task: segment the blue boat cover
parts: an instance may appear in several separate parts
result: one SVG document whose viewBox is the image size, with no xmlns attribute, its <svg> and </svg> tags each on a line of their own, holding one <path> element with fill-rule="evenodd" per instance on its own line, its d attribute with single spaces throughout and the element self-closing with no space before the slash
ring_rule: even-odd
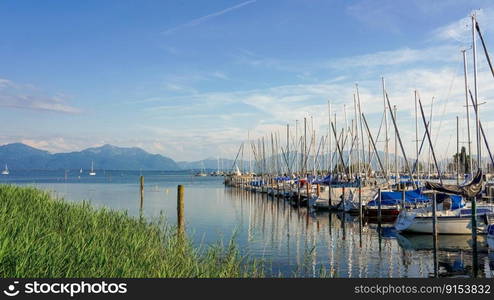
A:
<svg viewBox="0 0 494 300">
<path fill-rule="evenodd" d="M 384 191 L 386 192 L 381 192 L 381 205 L 397 205 L 402 203 L 402 192 Z M 423 203 L 431 200 L 420 192 L 420 189 L 416 189 L 409 191 L 405 191 L 405 202 L 408 204 Z M 378 198 L 369 202 L 366 206 L 378 206 Z"/>
</svg>

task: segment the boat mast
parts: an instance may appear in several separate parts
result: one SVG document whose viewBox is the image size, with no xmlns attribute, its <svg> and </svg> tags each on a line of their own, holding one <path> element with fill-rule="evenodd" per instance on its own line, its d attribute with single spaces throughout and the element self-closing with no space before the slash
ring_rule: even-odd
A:
<svg viewBox="0 0 494 300">
<path fill-rule="evenodd" d="M 468 148 L 469 162 L 470 168 L 469 170 L 470 178 L 472 178 L 473 172 L 472 168 L 473 168 L 472 160 L 471 145 L 470 121 L 469 110 L 469 101 L 468 82 L 467 69 L 466 50 L 462 50 L 463 57 L 464 71 L 464 75 L 465 97 L 466 110 L 467 128 L 467 140 Z"/>
<path fill-rule="evenodd" d="M 358 173 L 357 178 L 360 178 L 361 170 L 360 158 L 359 139 L 358 125 L 357 120 L 358 120 L 357 113 L 357 101 L 354 93 L 354 109 L 355 127 L 354 125 L 355 131 L 356 143 L 357 163 L 357 167 Z"/>
<path fill-rule="evenodd" d="M 360 129 L 361 144 L 362 154 L 362 159 L 364 163 L 364 169 L 365 167 L 365 150 L 364 137 L 362 120 L 361 113 L 361 109 L 360 98 L 359 93 L 358 84 L 356 84 L 356 88 L 358 107 L 358 117 Z M 370 160 L 369 162 L 368 161 L 370 167 Z M 359 176 L 360 174 L 360 169 L 359 171 Z"/>
<path fill-rule="evenodd" d="M 479 123 L 478 98 L 478 89 L 477 74 L 476 39 L 475 30 L 476 18 L 475 14 L 472 14 L 472 40 L 473 62 L 474 89 L 474 93 L 475 107 L 474 107 L 476 114 L 476 132 L 477 154 L 477 169 L 481 171 L 481 147 L 480 138 Z"/>
<path fill-rule="evenodd" d="M 307 154 L 307 120 L 305 116 L 304 119 L 304 155 L 303 170 L 304 176 L 306 175 L 308 155 Z"/>
<path fill-rule="evenodd" d="M 389 143 L 388 134 L 388 123 L 386 110 L 387 110 L 386 102 L 386 98 L 385 81 L 383 76 L 382 79 L 382 86 L 383 96 L 384 112 L 385 132 L 385 142 L 384 146 L 385 158 L 384 157 L 385 162 L 386 178 L 388 173 L 389 175 L 389 146 L 388 141 Z"/>
<path fill-rule="evenodd" d="M 459 162 L 460 162 L 459 143 L 459 118 L 460 117 L 456 116 L 457 137 L 456 138 L 457 145 L 456 150 L 457 155 L 456 156 L 456 179 L 457 185 L 459 185 L 460 167 L 459 169 L 460 165 Z"/>
<path fill-rule="evenodd" d="M 399 182 L 398 181 L 398 169 L 397 146 L 397 132 L 395 128 L 394 135 L 395 139 L 394 140 L 394 156 L 395 174 L 395 183 Z M 397 114 L 397 110 L 396 105 L 393 106 L 394 116 L 394 117 L 396 121 Z"/>
<path fill-rule="evenodd" d="M 434 97 L 432 97 L 431 104 L 430 114 L 429 121 L 429 129 L 428 131 L 431 136 L 432 132 L 432 123 L 433 109 Z M 433 146 L 431 144 L 428 151 L 428 164 L 427 168 L 428 172 L 428 177 L 430 180 L 431 174 L 431 150 Z M 420 100 L 419 101 L 420 103 Z"/>
<path fill-rule="evenodd" d="M 346 104 L 345 103 L 343 107 L 344 113 L 344 118 L 345 124 L 344 131 L 347 133 L 343 135 L 346 137 L 342 140 L 347 142 L 348 138 L 349 131 L 348 128 L 348 124 L 346 108 Z M 350 177 L 351 171 L 351 159 L 349 151 L 347 151 L 348 159 L 348 173 Z M 342 147 L 342 155 L 344 154 L 345 150 L 345 144 L 343 144 Z M 342 159 L 344 159 L 343 156 Z M 350 144 L 349 142 L 348 145 Z M 346 170 L 345 171 L 346 173 Z"/>
<path fill-rule="evenodd" d="M 417 165 L 415 167 L 417 174 L 417 179 L 420 180 L 420 169 L 418 165 L 419 165 L 419 150 L 418 141 L 419 143 L 418 134 L 418 119 L 417 100 L 417 90 L 414 91 L 415 109 L 415 139 L 416 161 Z"/>
<path fill-rule="evenodd" d="M 289 134 L 289 124 L 287 124 L 287 140 L 286 138 L 287 146 L 287 172 L 288 176 L 291 176 L 290 163 L 290 151 Z"/>
<path fill-rule="evenodd" d="M 333 170 L 332 156 L 331 154 L 332 148 L 332 144 L 331 125 L 331 103 L 328 99 L 328 140 L 329 138 L 328 144 L 329 142 L 328 149 L 328 156 L 329 162 L 328 166 L 329 166 L 328 174 L 331 174 Z"/>
</svg>

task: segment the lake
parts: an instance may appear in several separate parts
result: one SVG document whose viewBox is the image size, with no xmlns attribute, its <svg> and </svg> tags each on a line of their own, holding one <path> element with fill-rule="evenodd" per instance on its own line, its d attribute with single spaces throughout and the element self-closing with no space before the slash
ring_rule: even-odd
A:
<svg viewBox="0 0 494 300">
<path fill-rule="evenodd" d="M 163 214 L 169 223 L 176 224 L 176 210 L 177 184 L 185 185 L 185 211 L 187 231 L 195 243 L 213 244 L 219 241 L 227 243 L 233 236 L 242 253 L 250 257 L 264 260 L 269 267 L 269 275 L 314 277 L 324 270 L 326 276 L 345 277 L 429 277 L 434 271 L 434 255 L 432 237 L 427 235 L 403 235 L 396 233 L 389 225 L 383 227 L 379 236 L 376 224 L 361 223 L 358 216 L 327 212 L 307 213 L 307 209 L 293 207 L 283 200 L 223 186 L 223 177 L 198 177 L 185 173 L 138 171 L 109 171 L 97 170 L 97 176 L 88 176 L 87 171 L 72 170 L 44 171 L 11 171 L 10 175 L 0 175 L 0 183 L 36 186 L 68 201 L 89 201 L 96 206 L 128 211 L 132 215 L 139 216 L 139 178 L 141 174 L 145 177 L 144 202 L 143 214 L 148 218 L 156 218 Z M 441 274 L 449 276 L 472 276 L 473 268 L 470 236 L 439 236 L 437 262 Z M 479 236 L 478 277 L 491 277 L 494 269 L 494 252 L 488 250 L 484 236 Z"/>
</svg>

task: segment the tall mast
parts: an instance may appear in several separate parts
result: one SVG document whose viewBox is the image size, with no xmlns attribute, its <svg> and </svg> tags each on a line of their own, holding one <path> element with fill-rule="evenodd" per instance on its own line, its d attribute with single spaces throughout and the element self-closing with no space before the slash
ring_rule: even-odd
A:
<svg viewBox="0 0 494 300">
<path fill-rule="evenodd" d="M 386 98 L 385 81 L 383 76 L 382 79 L 382 89 L 383 93 L 384 113 L 385 133 L 385 141 L 384 148 L 385 156 L 384 158 L 385 162 L 386 174 L 390 173 L 389 172 L 389 148 L 388 141 L 389 143 L 388 133 L 388 129 L 387 112 L 386 114 L 387 107 L 386 102 Z"/>
<path fill-rule="evenodd" d="M 358 117 L 360 129 L 361 143 L 362 155 L 362 159 L 364 163 L 364 167 L 365 165 L 365 149 L 363 128 L 361 112 L 360 98 L 359 93 L 358 84 L 356 84 L 356 88 L 358 107 Z M 370 165 L 370 160 L 369 162 L 369 167 Z"/>
<path fill-rule="evenodd" d="M 361 173 L 360 157 L 359 140 L 358 124 L 357 121 L 358 120 L 357 115 L 357 101 L 354 93 L 354 109 L 355 127 L 354 125 L 355 131 L 356 143 L 357 163 L 357 169 L 358 173 L 357 178 L 359 178 Z"/>
<path fill-rule="evenodd" d="M 472 44 L 473 58 L 474 92 L 475 107 L 474 107 L 476 114 L 476 132 L 477 154 L 477 169 L 480 170 L 481 168 L 481 148 L 479 127 L 479 123 L 478 98 L 478 93 L 477 72 L 476 37 L 475 32 L 476 18 L 475 14 L 472 14 L 472 40 L 473 38 Z"/>
<path fill-rule="evenodd" d="M 394 145 L 394 156 L 395 174 L 395 180 L 396 184 L 398 181 L 398 167 L 397 150 L 397 132 L 395 129 L 395 135 L 394 133 L 395 138 Z M 394 116 L 394 117 L 396 121 L 397 114 L 397 110 L 396 105 L 393 106 Z"/>
<path fill-rule="evenodd" d="M 347 133 L 343 135 L 345 136 L 342 141 L 348 140 L 348 123 L 346 109 L 346 104 L 343 105 L 344 115 L 344 121 L 345 123 L 344 128 L 344 132 Z M 348 160 L 348 174 L 350 174 L 351 170 L 350 171 L 351 162 L 351 158 L 349 154 L 349 151 L 347 151 L 347 155 L 349 155 Z M 343 144 L 342 155 L 344 155 L 345 149 L 346 144 Z M 348 142 L 347 145 L 349 144 Z M 343 157 L 342 158 L 343 160 Z M 346 170 L 345 171 L 346 173 Z"/>
<path fill-rule="evenodd" d="M 287 145 L 287 172 L 288 176 L 291 176 L 290 163 L 290 151 L 289 134 L 289 124 L 287 124 L 287 135 L 286 139 Z"/>
<path fill-rule="evenodd" d="M 328 101 L 328 140 L 329 145 L 328 146 L 328 160 L 329 158 L 328 169 L 329 167 L 328 173 L 331 174 L 333 169 L 332 158 L 332 152 L 331 154 L 332 148 L 332 144 L 331 125 L 331 104 L 329 100 Z"/>
<path fill-rule="evenodd" d="M 469 101 L 468 82 L 467 69 L 466 50 L 462 50 L 463 57 L 464 71 L 464 76 L 465 96 L 467 127 L 467 136 L 468 152 L 469 158 L 470 172 L 469 172 L 471 176 L 469 177 L 472 177 L 473 173 L 472 167 L 473 167 L 472 161 L 471 144 L 470 121 L 469 110 Z"/>
<path fill-rule="evenodd" d="M 431 151 L 433 147 L 432 144 L 430 144 L 428 154 L 428 164 L 427 168 L 428 172 L 428 178 L 432 177 L 431 176 L 431 152 L 433 151 Z M 432 123 L 433 109 L 434 97 L 432 97 L 431 104 L 430 114 L 429 125 L 429 134 L 432 135 Z"/>
<path fill-rule="evenodd" d="M 307 120 L 305 116 L 304 118 L 304 159 L 303 168 L 304 176 L 306 175 L 307 165 L 308 158 L 307 151 Z"/>
<path fill-rule="evenodd" d="M 459 184 L 459 178 L 460 174 L 459 167 L 460 158 L 459 147 L 459 118 L 460 117 L 456 116 L 456 125 L 457 129 L 456 146 L 456 181 L 458 186 Z"/>
<path fill-rule="evenodd" d="M 418 141 L 419 143 L 418 134 L 418 116 L 417 97 L 417 90 L 414 91 L 415 107 L 415 140 L 416 160 L 417 164 L 416 168 L 417 176 L 418 181 L 420 178 L 419 159 L 419 150 Z"/>
</svg>

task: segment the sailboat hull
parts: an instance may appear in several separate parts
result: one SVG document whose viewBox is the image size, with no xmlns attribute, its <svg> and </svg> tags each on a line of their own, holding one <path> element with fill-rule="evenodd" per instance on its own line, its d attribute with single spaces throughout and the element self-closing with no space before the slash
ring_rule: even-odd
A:
<svg viewBox="0 0 494 300">
<path fill-rule="evenodd" d="M 442 217 L 437 219 L 437 230 L 438 234 L 471 234 L 471 218 L 447 217 Z M 432 218 L 422 218 L 418 217 L 409 227 L 404 230 L 406 232 L 412 232 L 417 233 L 430 234 L 433 232 L 432 227 Z"/>
</svg>

